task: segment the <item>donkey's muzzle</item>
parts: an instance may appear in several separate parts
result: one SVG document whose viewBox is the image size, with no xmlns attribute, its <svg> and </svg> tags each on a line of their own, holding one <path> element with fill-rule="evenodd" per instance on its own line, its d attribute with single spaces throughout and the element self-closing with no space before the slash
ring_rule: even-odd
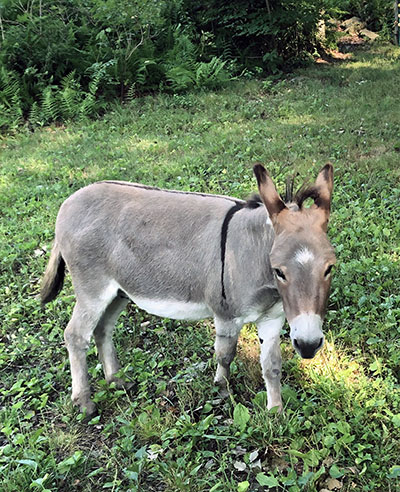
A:
<svg viewBox="0 0 400 492">
<path fill-rule="evenodd" d="M 312 313 L 303 313 L 288 321 L 291 328 L 290 336 L 292 340 L 293 346 L 302 358 L 310 359 L 314 357 L 318 350 L 323 347 L 324 337 L 321 327 L 322 327 L 322 319 L 318 314 L 310 312 Z"/>
<path fill-rule="evenodd" d="M 315 341 L 311 342 L 306 342 L 300 339 L 293 339 L 293 344 L 295 348 L 301 357 L 305 359 L 312 359 L 323 345 L 324 339 L 320 338 Z"/>
</svg>

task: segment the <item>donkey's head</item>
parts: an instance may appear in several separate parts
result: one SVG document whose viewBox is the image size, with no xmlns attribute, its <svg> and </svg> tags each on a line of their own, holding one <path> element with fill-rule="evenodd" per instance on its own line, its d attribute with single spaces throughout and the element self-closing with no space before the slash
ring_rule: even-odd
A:
<svg viewBox="0 0 400 492">
<path fill-rule="evenodd" d="M 275 232 L 275 237 L 270 256 L 271 265 L 275 275 L 278 289 L 283 301 L 284 311 L 291 329 L 290 334 L 294 348 L 304 358 L 312 358 L 323 345 L 324 339 L 322 328 L 331 281 L 331 270 L 336 260 L 334 252 L 326 234 L 330 211 L 331 198 L 333 186 L 333 169 L 331 164 L 326 164 L 319 174 L 314 185 L 299 192 L 293 201 L 285 204 L 278 194 L 272 181 L 262 164 L 256 164 L 254 168 L 261 198 L 267 209 Z M 308 209 L 302 205 L 307 198 L 312 198 L 315 203 Z"/>
</svg>

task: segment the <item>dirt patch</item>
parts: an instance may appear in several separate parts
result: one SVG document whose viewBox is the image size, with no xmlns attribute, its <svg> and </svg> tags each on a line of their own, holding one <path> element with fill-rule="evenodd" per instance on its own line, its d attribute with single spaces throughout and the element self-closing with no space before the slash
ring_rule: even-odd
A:
<svg viewBox="0 0 400 492">
<path fill-rule="evenodd" d="M 347 35 L 342 37 L 337 43 L 339 49 L 341 53 L 348 53 L 352 51 L 353 51 L 366 43 L 366 40 L 356 34 L 352 35 Z"/>
<path fill-rule="evenodd" d="M 321 56 L 315 59 L 316 64 L 330 64 L 347 60 L 352 57 L 351 53 L 342 53 L 341 51 L 335 50 L 326 50 Z"/>
</svg>

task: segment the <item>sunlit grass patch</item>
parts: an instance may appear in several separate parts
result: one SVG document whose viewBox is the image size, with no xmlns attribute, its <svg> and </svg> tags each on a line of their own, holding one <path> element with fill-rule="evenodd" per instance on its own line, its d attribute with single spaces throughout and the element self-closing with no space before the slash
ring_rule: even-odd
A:
<svg viewBox="0 0 400 492">
<path fill-rule="evenodd" d="M 344 351 L 336 348 L 334 341 L 325 341 L 324 346 L 316 355 L 313 359 L 307 360 L 306 359 L 300 360 L 299 364 L 304 374 L 314 381 L 323 378 L 327 378 L 331 380 L 334 385 L 336 381 L 349 387 L 354 387 L 355 383 L 360 383 L 360 378 L 362 373 L 362 369 L 360 365 L 356 360 L 352 360 L 350 356 Z"/>
<path fill-rule="evenodd" d="M 299 360 L 299 366 L 301 370 L 302 384 L 308 386 L 311 391 L 317 395 L 320 390 L 331 402 L 336 397 L 340 397 L 340 407 L 344 409 L 360 405 L 366 408 L 374 406 L 377 401 L 384 400 L 393 387 L 392 381 L 388 382 L 380 375 L 381 368 L 378 360 L 366 367 L 359 356 L 355 356 L 348 350 L 335 348 L 334 342 L 326 342 L 324 347 L 312 361 Z M 373 374 L 371 367 L 376 368 Z"/>
<path fill-rule="evenodd" d="M 257 334 L 256 328 L 252 325 L 245 325 L 241 332 L 238 342 L 237 357 L 243 363 L 242 370 L 245 372 L 249 382 L 248 385 L 253 387 L 255 391 L 259 385 L 262 384 L 262 378 L 260 362 L 260 343 Z"/>
</svg>

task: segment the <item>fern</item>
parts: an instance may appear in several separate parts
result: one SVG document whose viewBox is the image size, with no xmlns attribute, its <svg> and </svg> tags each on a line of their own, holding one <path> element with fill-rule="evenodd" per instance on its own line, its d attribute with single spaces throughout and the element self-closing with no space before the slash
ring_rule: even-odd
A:
<svg viewBox="0 0 400 492">
<path fill-rule="evenodd" d="M 82 89 L 79 83 L 75 78 L 75 72 L 73 71 L 61 80 L 61 86 L 62 89 L 57 92 L 57 98 L 59 102 L 60 112 L 60 116 L 64 119 L 69 119 L 73 118 L 78 115 L 79 110 L 79 106 L 81 102 L 82 98 Z"/>
<path fill-rule="evenodd" d="M 217 57 L 213 57 L 210 62 L 206 63 L 204 62 L 200 62 L 197 67 L 195 77 L 196 86 L 200 87 L 215 88 L 220 86 L 224 84 L 229 80 L 229 76 L 225 69 L 226 62 Z"/>
<path fill-rule="evenodd" d="M 79 116 L 81 119 L 92 116 L 95 114 L 99 106 L 94 95 L 90 93 L 87 93 L 85 98 L 83 100 L 79 107 Z"/>
<path fill-rule="evenodd" d="M 77 89 L 75 88 L 79 88 L 79 83 L 75 80 L 76 75 L 76 71 L 75 70 L 64 76 L 60 83 L 62 89 L 72 88 Z"/>
<path fill-rule="evenodd" d="M 42 116 L 46 124 L 57 119 L 60 113 L 60 110 L 57 98 L 55 97 L 53 89 L 55 89 L 51 86 L 49 86 L 44 89 L 42 96 L 41 111 L 42 109 Z"/>
<path fill-rule="evenodd" d="M 32 105 L 29 112 L 29 116 L 28 120 L 32 126 L 38 126 L 43 124 L 41 117 L 41 110 L 38 103 L 35 100 Z"/>
<path fill-rule="evenodd" d="M 149 71 L 148 73 L 148 68 L 157 64 L 155 60 L 151 59 L 138 58 L 136 61 L 134 71 L 135 69 L 135 74 L 134 78 L 136 85 L 141 87 L 145 86 L 148 81 Z"/>
<path fill-rule="evenodd" d="M 186 90 L 195 86 L 196 76 L 195 72 L 184 66 L 178 66 L 169 69 L 166 73 L 166 79 L 173 91 L 178 92 Z"/>
<path fill-rule="evenodd" d="M 1 67 L 0 72 L 0 128 L 13 129 L 19 126 L 23 120 L 23 105 L 20 94 L 20 83 L 18 75 L 14 72 L 8 71 L 3 67 Z"/>
<path fill-rule="evenodd" d="M 223 40 L 220 47 L 221 51 L 221 58 L 224 60 L 230 61 L 234 61 L 236 59 L 235 58 L 233 54 L 231 42 L 226 40 Z"/>
<path fill-rule="evenodd" d="M 129 86 L 129 88 L 126 94 L 126 100 L 129 104 L 130 103 L 135 99 L 136 95 L 136 85 L 137 84 L 133 83 Z"/>
<path fill-rule="evenodd" d="M 5 67 L 1 67 L 0 72 L 0 100 L 6 107 L 11 108 L 17 99 L 19 99 L 20 89 L 20 84 L 19 80 L 18 75 L 13 72 L 5 70 Z"/>
</svg>

